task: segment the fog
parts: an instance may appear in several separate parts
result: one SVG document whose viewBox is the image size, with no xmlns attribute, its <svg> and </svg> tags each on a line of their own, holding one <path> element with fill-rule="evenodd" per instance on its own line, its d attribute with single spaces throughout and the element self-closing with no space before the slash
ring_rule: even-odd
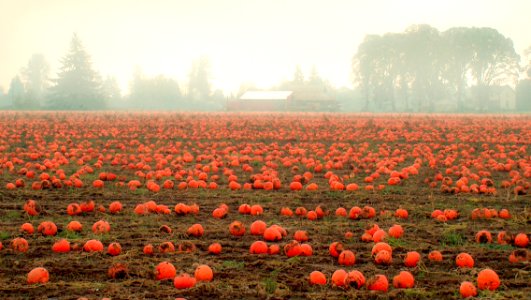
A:
<svg viewBox="0 0 531 300">
<path fill-rule="evenodd" d="M 531 112 L 531 38 L 529 34 L 531 2 L 526 0 L 492 1 L 282 1 L 229 0 L 225 1 L 110 1 L 26 0 L 16 1 L 0 0 L 0 108 L 32 110 L 163 110 L 207 111 L 244 110 L 417 112 Z"/>
</svg>

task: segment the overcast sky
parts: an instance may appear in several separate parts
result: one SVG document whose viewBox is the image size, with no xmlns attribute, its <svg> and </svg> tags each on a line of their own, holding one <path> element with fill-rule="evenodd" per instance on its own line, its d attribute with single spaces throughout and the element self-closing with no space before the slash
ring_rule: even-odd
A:
<svg viewBox="0 0 531 300">
<path fill-rule="evenodd" d="M 67 52 L 72 33 L 77 32 L 92 58 L 94 67 L 102 76 L 115 75 L 123 89 L 127 89 L 135 66 L 139 66 L 147 75 L 163 74 L 176 78 L 184 86 L 192 60 L 204 54 L 211 59 L 214 87 L 230 92 L 237 90 L 241 82 L 253 82 L 262 88 L 291 77 L 297 63 L 308 73 L 314 64 L 321 75 L 337 87 L 350 85 L 351 59 L 366 34 L 382 34 L 386 32 L 402 32 L 408 25 L 424 23 L 432 25 L 442 31 L 455 26 L 493 27 L 513 40 L 518 54 L 531 45 L 531 0 L 448 0 L 444 1 L 412 0 L 347 1 L 213 0 L 172 1 L 154 0 L 139 1 L 127 0 L 0 0 L 0 85 L 7 91 L 10 81 L 27 62 L 33 53 L 43 53 L 52 67 L 51 75 L 56 76 L 59 58 Z"/>
</svg>

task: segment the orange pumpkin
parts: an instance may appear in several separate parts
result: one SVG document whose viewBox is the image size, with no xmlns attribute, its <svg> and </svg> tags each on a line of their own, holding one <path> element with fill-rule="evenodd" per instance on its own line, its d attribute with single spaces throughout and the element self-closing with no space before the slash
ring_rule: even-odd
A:
<svg viewBox="0 0 531 300">
<path fill-rule="evenodd" d="M 284 248 L 284 252 L 288 258 L 299 256 L 302 252 L 301 246 L 299 242 L 295 240 L 292 240 L 292 241 L 285 245 Z"/>
<path fill-rule="evenodd" d="M 477 284 L 479 289 L 482 290 L 490 290 L 492 291 L 497 289 L 500 285 L 500 280 L 498 274 L 494 271 L 490 269 L 484 269 L 478 273 L 477 280 Z"/>
<path fill-rule="evenodd" d="M 37 230 L 38 230 L 38 232 L 45 236 L 52 236 L 56 235 L 57 231 L 57 227 L 54 222 L 49 221 L 45 221 L 41 223 L 40 223 Z"/>
<path fill-rule="evenodd" d="M 398 225 L 396 224 L 389 228 L 388 232 L 391 237 L 395 238 L 399 238 L 403 236 L 404 231 L 401 225 Z"/>
<path fill-rule="evenodd" d="M 421 257 L 419 253 L 415 251 L 410 251 L 412 252 L 407 252 L 406 256 L 404 259 L 404 263 L 406 267 L 416 267 Z"/>
<path fill-rule="evenodd" d="M 348 283 L 345 283 L 352 287 L 359 289 L 364 285 L 366 280 L 365 277 L 360 271 L 356 270 L 353 270 L 348 273 Z"/>
<path fill-rule="evenodd" d="M 11 245 L 12 249 L 16 252 L 19 252 L 24 253 L 28 251 L 29 247 L 29 245 L 26 239 L 22 238 L 16 238 L 12 240 Z"/>
<path fill-rule="evenodd" d="M 212 269 L 207 265 L 201 265 L 197 267 L 195 271 L 194 276 L 197 281 L 203 281 L 208 282 L 212 281 L 214 275 Z"/>
<path fill-rule="evenodd" d="M 69 241 L 65 239 L 61 239 L 59 240 L 53 244 L 52 249 L 53 252 L 60 253 L 66 253 L 70 251 L 71 250 L 70 243 Z"/>
<path fill-rule="evenodd" d="M 239 221 L 233 221 L 229 226 L 229 232 L 234 236 L 243 236 L 245 233 L 245 226 Z"/>
<path fill-rule="evenodd" d="M 67 214 L 71 216 L 73 216 L 81 214 L 82 212 L 80 205 L 76 203 L 72 203 L 67 206 Z"/>
<path fill-rule="evenodd" d="M 128 273 L 128 266 L 122 263 L 114 263 L 108 270 L 108 274 L 109 278 L 113 279 L 117 279 L 124 278 L 126 277 Z"/>
<path fill-rule="evenodd" d="M 154 248 L 152 244 L 149 244 L 145 246 L 144 245 L 143 252 L 146 255 L 153 255 L 154 251 Z"/>
<path fill-rule="evenodd" d="M 256 205 L 252 205 L 251 208 L 250 214 L 254 216 L 261 215 L 263 214 L 263 209 L 261 205 L 255 204 Z"/>
<path fill-rule="evenodd" d="M 49 280 L 49 275 L 48 271 L 44 268 L 40 267 L 32 269 L 28 274 L 27 277 L 27 283 L 30 284 L 43 283 L 47 283 Z"/>
<path fill-rule="evenodd" d="M 267 254 L 268 252 L 268 247 L 266 243 L 262 241 L 256 241 L 252 243 L 250 247 L 250 253 L 253 254 Z"/>
<path fill-rule="evenodd" d="M 34 233 L 34 228 L 32 224 L 30 223 L 24 223 L 23 225 L 22 223 L 20 230 L 21 232 L 26 234 L 31 235 Z"/>
<path fill-rule="evenodd" d="M 434 250 L 429 253 L 428 258 L 431 262 L 432 261 L 438 262 L 443 260 L 443 257 L 440 251 Z"/>
<path fill-rule="evenodd" d="M 160 263 L 155 267 L 155 272 L 154 270 L 156 280 L 164 280 L 173 279 L 176 275 L 176 270 L 173 264 L 169 262 L 165 261 Z"/>
<path fill-rule="evenodd" d="M 109 212 L 112 214 L 117 214 L 121 212 L 123 208 L 123 207 L 120 201 L 113 201 L 109 206 Z"/>
<path fill-rule="evenodd" d="M 470 254 L 466 253 L 461 253 L 457 255 L 456 260 L 456 265 L 461 268 L 472 268 L 474 265 L 474 260 Z"/>
<path fill-rule="evenodd" d="M 185 289 L 194 287 L 196 283 L 196 278 L 192 277 L 186 273 L 184 273 L 174 277 L 174 287 L 178 289 Z"/>
<path fill-rule="evenodd" d="M 194 224 L 187 229 L 187 234 L 191 236 L 198 237 L 199 237 L 203 236 L 204 232 L 204 229 L 202 225 L 198 223 Z"/>
<path fill-rule="evenodd" d="M 322 272 L 318 271 L 314 271 L 310 273 L 309 278 L 309 283 L 312 285 L 326 285 L 327 281 L 327 279 L 325 275 Z"/>
<path fill-rule="evenodd" d="M 305 242 L 309 240 L 307 232 L 302 230 L 297 230 L 294 234 L 294 239 L 300 242 Z"/>
<path fill-rule="evenodd" d="M 164 242 L 163 242 L 159 245 L 158 250 L 161 253 L 171 253 L 175 252 L 175 247 L 173 243 L 168 241 Z M 144 249 L 145 251 L 145 248 Z"/>
<path fill-rule="evenodd" d="M 466 281 L 465 281 L 461 283 L 459 291 L 461 296 L 461 297 L 465 298 L 474 297 L 477 295 L 477 290 L 473 283 Z"/>
<path fill-rule="evenodd" d="M 414 277 L 410 272 L 406 271 L 401 271 L 400 273 L 393 278 L 393 286 L 396 288 L 413 288 L 415 283 Z"/>
<path fill-rule="evenodd" d="M 515 236 L 514 241 L 515 246 L 523 248 L 527 247 L 529 243 L 529 238 L 527 234 L 523 233 L 520 233 Z"/>
<path fill-rule="evenodd" d="M 348 274 L 345 270 L 341 269 L 337 269 L 332 275 L 331 280 L 333 285 L 337 287 L 342 287 L 347 286 L 349 282 L 348 279 Z"/>
<path fill-rule="evenodd" d="M 354 265 L 356 260 L 355 255 L 352 251 L 348 250 L 345 250 L 341 252 L 338 258 L 338 261 L 340 265 L 350 266 Z"/>
<path fill-rule="evenodd" d="M 221 244 L 217 243 L 213 243 L 208 247 L 208 251 L 210 254 L 219 255 L 221 253 L 222 249 L 222 248 Z"/>
<path fill-rule="evenodd" d="M 82 224 L 80 222 L 76 221 L 72 221 L 67 224 L 66 228 L 68 231 L 77 232 L 81 232 L 82 230 Z"/>
<path fill-rule="evenodd" d="M 367 281 L 367 288 L 370 290 L 387 292 L 388 288 L 388 281 L 386 276 L 384 275 L 378 274 L 373 277 Z"/>
<path fill-rule="evenodd" d="M 340 242 L 334 242 L 330 244 L 329 249 L 329 254 L 333 257 L 339 257 L 340 253 L 344 250 L 344 247 L 342 243 Z"/>
<path fill-rule="evenodd" d="M 109 244 L 108 248 L 107 253 L 112 256 L 116 256 L 121 254 L 122 249 L 120 244 L 116 242 L 112 242 L 114 243 Z"/>
<path fill-rule="evenodd" d="M 381 264 L 388 265 L 392 263 L 392 256 L 390 252 L 386 250 L 379 250 L 374 257 L 374 260 L 376 264 Z"/>
<path fill-rule="evenodd" d="M 102 252 L 104 247 L 103 248 L 103 244 L 98 240 L 95 240 L 93 239 L 86 242 L 83 247 L 83 250 L 87 252 Z"/>
<path fill-rule="evenodd" d="M 282 238 L 282 234 L 279 230 L 278 228 L 271 226 L 264 231 L 263 236 L 266 241 L 280 241 Z"/>
<path fill-rule="evenodd" d="M 92 227 L 92 230 L 94 234 L 100 234 L 109 233 L 109 232 L 111 228 L 109 223 L 103 220 L 98 220 L 100 221 L 95 222 Z"/>
</svg>

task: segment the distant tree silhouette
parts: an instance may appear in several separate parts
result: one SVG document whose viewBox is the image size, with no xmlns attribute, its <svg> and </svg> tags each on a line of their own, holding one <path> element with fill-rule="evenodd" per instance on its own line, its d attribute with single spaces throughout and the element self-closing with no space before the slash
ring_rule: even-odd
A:
<svg viewBox="0 0 531 300">
<path fill-rule="evenodd" d="M 102 90 L 104 98 L 108 104 L 117 101 L 121 99 L 121 92 L 117 81 L 115 77 L 109 76 L 103 81 L 102 88 Z"/>
<path fill-rule="evenodd" d="M 520 81 L 516 87 L 516 107 L 518 111 L 522 111 L 531 112 L 531 64 L 526 71 L 527 78 Z"/>
<path fill-rule="evenodd" d="M 49 76 L 50 68 L 43 54 L 33 54 L 26 67 L 22 68 L 21 75 L 25 90 L 25 94 L 26 104 L 28 108 L 36 108 L 40 107 L 46 95 L 47 90 L 49 86 Z"/>
<path fill-rule="evenodd" d="M 68 53 L 60 60 L 61 66 L 56 79 L 54 80 L 55 85 L 51 87 L 50 92 L 49 105 L 55 109 L 80 110 L 103 109 L 106 105 L 102 89 L 100 76 L 92 68 L 90 57 L 83 47 L 82 43 L 77 34 L 73 34 Z"/>
<path fill-rule="evenodd" d="M 359 46 L 352 62 L 354 83 L 363 92 L 366 110 L 372 104 L 373 109 L 394 111 L 398 110 L 435 111 L 438 103 L 447 108 L 452 99 L 456 109 L 463 109 L 466 104 L 476 109 L 493 109 L 489 94 L 491 89 L 516 82 L 519 68 L 518 64 L 519 58 L 514 49 L 512 41 L 492 28 L 452 28 L 442 33 L 428 25 L 413 25 L 401 33 L 387 33 L 383 35 L 368 35 Z M 465 92 L 472 84 L 476 93 L 476 101 L 472 103 L 465 103 Z"/>
<path fill-rule="evenodd" d="M 187 98 L 193 100 L 205 101 L 210 99 L 211 94 L 211 65 L 209 59 L 205 56 L 203 56 L 193 62 L 192 67 L 189 74 L 189 81 L 188 85 Z"/>
<path fill-rule="evenodd" d="M 11 80 L 10 85 L 7 96 L 8 98 L 11 102 L 13 107 L 19 109 L 26 109 L 27 107 L 26 103 L 24 86 L 19 76 L 16 76 Z"/>
<path fill-rule="evenodd" d="M 161 75 L 151 78 L 144 75 L 140 69 L 137 69 L 133 77 L 130 87 L 129 103 L 133 108 L 150 109 L 173 109 L 178 108 L 179 102 L 182 97 L 178 83 L 174 80 Z"/>
</svg>

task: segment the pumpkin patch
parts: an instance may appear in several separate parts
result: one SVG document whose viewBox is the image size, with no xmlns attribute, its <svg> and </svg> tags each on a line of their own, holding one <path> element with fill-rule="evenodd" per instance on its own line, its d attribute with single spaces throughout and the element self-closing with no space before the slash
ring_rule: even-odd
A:
<svg viewBox="0 0 531 300">
<path fill-rule="evenodd" d="M 307 297 L 336 299 L 386 297 L 443 299 L 464 297 L 526 298 L 526 274 L 531 256 L 529 248 L 529 191 L 531 184 L 531 118 L 527 116 L 461 116 L 344 114 L 199 113 L 98 113 L 2 112 L 0 118 L 3 128 L 0 144 L 0 176 L 3 200 L 0 212 L 0 271 L 6 299 L 20 297 L 20 284 L 32 286 L 24 290 L 29 298 L 55 297 L 164 298 L 184 297 L 191 299 L 302 298 Z"/>
</svg>

